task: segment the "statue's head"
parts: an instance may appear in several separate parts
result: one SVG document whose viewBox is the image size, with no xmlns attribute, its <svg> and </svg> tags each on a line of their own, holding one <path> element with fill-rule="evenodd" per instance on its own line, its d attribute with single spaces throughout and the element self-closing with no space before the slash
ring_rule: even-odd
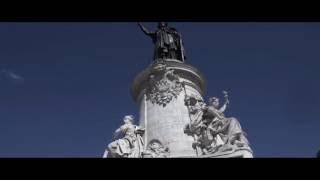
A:
<svg viewBox="0 0 320 180">
<path fill-rule="evenodd" d="M 158 27 L 159 29 L 163 28 L 168 27 L 168 23 L 166 22 L 160 22 L 158 23 Z"/>
<path fill-rule="evenodd" d="M 219 98 L 215 97 L 210 97 L 209 100 L 209 105 L 211 105 L 215 107 L 216 108 L 218 108 L 219 104 Z"/>
<path fill-rule="evenodd" d="M 134 120 L 134 117 L 131 115 L 126 115 L 123 119 L 124 123 L 127 124 L 133 124 Z"/>
</svg>

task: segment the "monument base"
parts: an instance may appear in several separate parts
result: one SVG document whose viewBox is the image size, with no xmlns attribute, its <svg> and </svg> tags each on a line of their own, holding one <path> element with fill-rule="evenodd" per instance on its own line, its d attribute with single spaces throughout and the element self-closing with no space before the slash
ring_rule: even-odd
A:
<svg viewBox="0 0 320 180">
<path fill-rule="evenodd" d="M 198 158 L 253 158 L 253 155 L 251 150 L 247 148 L 240 148 L 233 151 L 219 152 L 212 154 L 198 156 Z"/>
</svg>

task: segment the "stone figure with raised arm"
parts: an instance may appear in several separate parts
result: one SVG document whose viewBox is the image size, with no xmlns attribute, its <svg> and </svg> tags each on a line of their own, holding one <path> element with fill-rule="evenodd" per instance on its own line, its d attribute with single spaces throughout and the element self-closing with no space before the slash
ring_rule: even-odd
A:
<svg viewBox="0 0 320 180">
<path fill-rule="evenodd" d="M 210 133 L 214 136 L 219 135 L 224 143 L 223 147 L 218 151 L 223 151 L 234 150 L 234 148 L 246 147 L 249 148 L 249 143 L 246 137 L 246 135 L 244 131 L 243 131 L 239 122 L 236 118 L 232 117 L 227 118 L 226 116 L 225 118 L 224 112 L 226 109 L 229 102 L 226 92 L 226 101 L 223 106 L 219 108 L 219 99 L 215 97 L 210 98 L 209 100 L 210 104 L 206 110 L 204 116 L 205 119 L 212 119 L 212 121 L 208 123 L 211 124 L 208 126 Z"/>
<path fill-rule="evenodd" d="M 225 102 L 220 108 L 219 98 L 215 97 L 209 98 L 207 106 L 202 100 L 200 100 L 194 97 L 188 97 L 185 99 L 185 103 L 188 108 L 190 116 L 190 123 L 185 126 L 184 132 L 188 135 L 192 135 L 194 138 L 193 148 L 199 148 L 203 155 L 217 153 L 221 152 L 234 150 L 236 148 L 240 148 L 245 147 L 250 150 L 249 144 L 245 134 L 242 129 L 239 122 L 236 118 L 232 117 L 229 118 L 225 117 L 224 113 L 226 110 L 229 103 L 228 94 L 224 91 L 225 98 Z"/>
<path fill-rule="evenodd" d="M 185 58 L 184 50 L 182 42 L 181 36 L 177 31 L 175 28 L 169 27 L 167 22 L 161 22 L 159 23 L 158 24 L 158 29 L 155 31 L 150 31 L 144 26 L 140 23 L 138 23 L 138 24 L 140 28 L 144 33 L 145 34 L 151 38 L 155 46 L 154 49 L 154 60 L 176 59 L 180 61 L 184 62 Z"/>
<path fill-rule="evenodd" d="M 132 115 L 128 115 L 123 118 L 124 123 L 121 127 L 116 130 L 113 137 L 114 141 L 109 144 L 107 148 L 107 153 L 103 156 L 108 157 L 113 157 L 132 158 L 137 158 L 142 157 L 142 155 L 144 148 L 144 144 L 143 139 L 142 137 L 144 133 L 144 129 L 140 127 L 133 124 L 134 119 Z"/>
</svg>

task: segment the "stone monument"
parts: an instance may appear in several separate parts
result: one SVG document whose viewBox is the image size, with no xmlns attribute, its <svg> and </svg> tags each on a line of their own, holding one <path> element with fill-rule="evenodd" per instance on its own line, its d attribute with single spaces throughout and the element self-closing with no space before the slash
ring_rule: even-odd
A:
<svg viewBox="0 0 320 180">
<path fill-rule="evenodd" d="M 138 158 L 206 158 L 253 157 L 246 134 L 242 129 L 238 120 L 233 117 L 225 117 L 224 113 L 229 103 L 228 93 L 224 91 L 225 102 L 220 108 L 219 99 L 215 97 L 209 98 L 208 105 L 204 100 L 206 85 L 205 79 L 203 75 L 199 70 L 185 62 L 186 57 L 181 34 L 174 28 L 168 26 L 168 23 L 160 22 L 158 25 L 158 29 L 153 32 L 150 31 L 140 23 L 137 23 L 141 29 L 152 41 L 154 45 L 154 49 L 153 62 L 134 79 L 131 90 L 133 98 L 140 108 L 138 125 L 134 125 L 133 121 L 134 117 L 130 115 L 124 116 L 124 124 L 115 132 L 114 141 L 109 144 L 103 157 Z"/>
</svg>

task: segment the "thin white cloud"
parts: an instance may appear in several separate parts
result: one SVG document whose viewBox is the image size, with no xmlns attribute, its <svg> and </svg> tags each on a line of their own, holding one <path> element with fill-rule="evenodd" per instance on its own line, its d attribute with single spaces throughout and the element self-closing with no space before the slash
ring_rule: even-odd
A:
<svg viewBox="0 0 320 180">
<path fill-rule="evenodd" d="M 23 81 L 24 79 L 23 77 L 12 71 L 7 69 L 2 69 L 0 72 L 5 77 L 12 80 L 19 81 Z"/>
<path fill-rule="evenodd" d="M 21 76 L 16 74 L 12 72 L 9 72 L 8 75 L 10 78 L 17 80 L 23 80 L 23 76 L 22 78 Z"/>
</svg>

